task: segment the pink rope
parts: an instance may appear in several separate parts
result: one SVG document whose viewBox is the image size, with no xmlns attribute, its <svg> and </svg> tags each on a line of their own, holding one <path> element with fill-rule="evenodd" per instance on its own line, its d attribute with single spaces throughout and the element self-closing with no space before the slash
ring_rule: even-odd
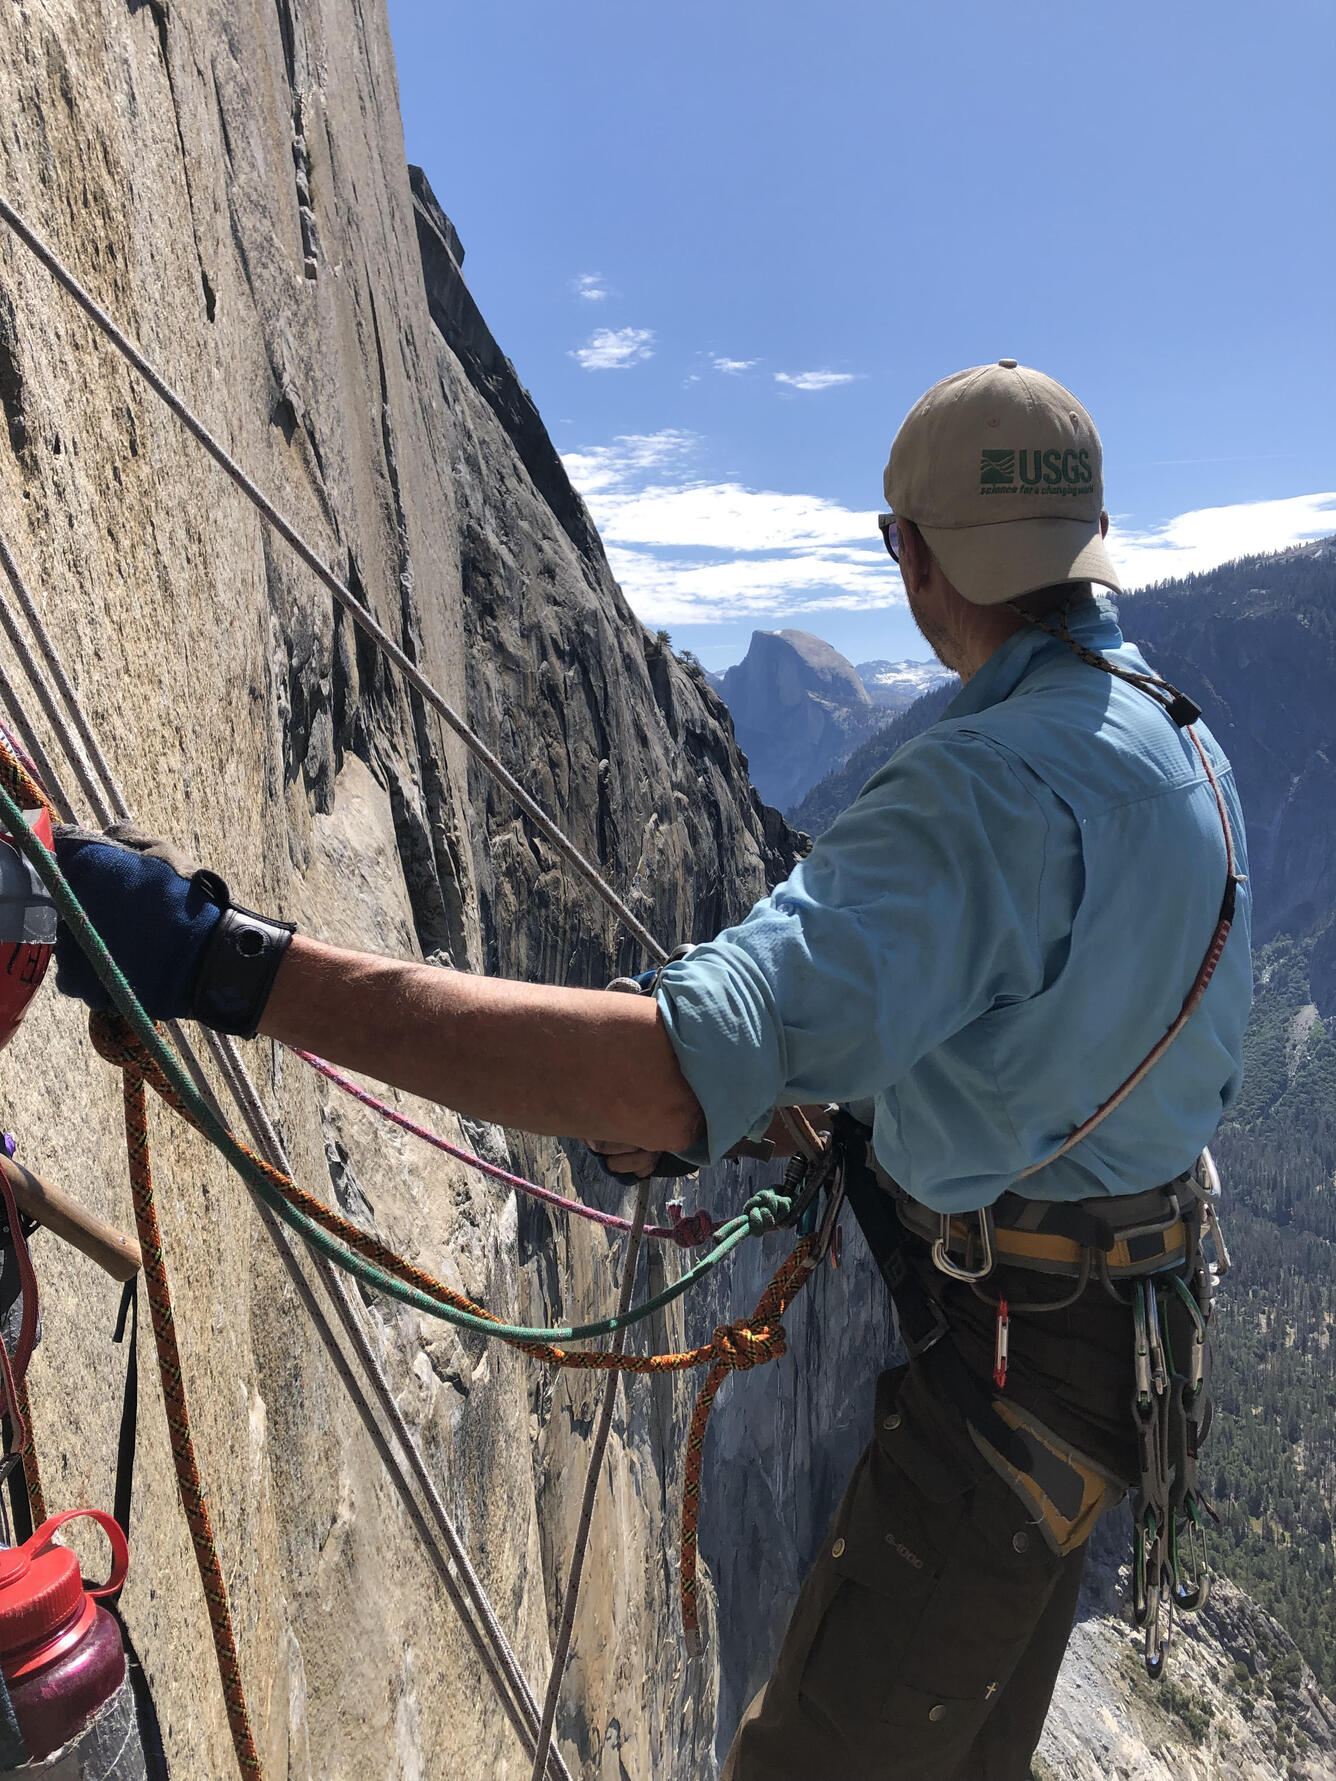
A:
<svg viewBox="0 0 1336 1781">
<path fill-rule="evenodd" d="M 294 1053 L 333 1084 L 382 1117 L 436 1149 L 517 1192 L 609 1229 L 627 1233 L 633 1229 L 630 1221 L 577 1202 L 513 1174 L 452 1143 L 404 1115 L 364 1089 L 346 1075 L 312 1053 L 293 1047 Z M 645 1227 L 644 1237 L 673 1242 L 686 1249 L 710 1242 L 716 1227 L 710 1214 L 702 1210 L 683 1217 L 680 1202 L 670 1202 L 668 1209 L 672 1225 Z"/>
</svg>

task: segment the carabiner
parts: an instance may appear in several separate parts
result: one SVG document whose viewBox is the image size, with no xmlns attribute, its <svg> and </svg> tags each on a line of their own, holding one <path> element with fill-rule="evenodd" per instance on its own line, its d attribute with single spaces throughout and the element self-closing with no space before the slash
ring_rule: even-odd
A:
<svg viewBox="0 0 1336 1781">
<path fill-rule="evenodd" d="M 1211 1575 L 1207 1564 L 1204 1532 L 1198 1517 L 1195 1498 L 1190 1496 L 1185 1505 L 1185 1513 L 1180 1517 L 1176 1516 L 1171 1544 L 1171 1563 L 1174 1580 L 1173 1598 L 1175 1607 L 1186 1612 L 1199 1611 L 1209 1598 Z M 1184 1566 L 1180 1560 L 1180 1534 L 1185 1523 L 1186 1529 L 1185 1549 L 1188 1562 Z"/>
<path fill-rule="evenodd" d="M 983 1266 L 974 1270 L 951 1261 L 949 1252 L 950 1232 L 952 1214 L 939 1214 L 939 1235 L 932 1247 L 932 1260 L 939 1271 L 960 1282 L 971 1283 L 985 1279 L 993 1272 L 995 1261 L 993 1242 L 993 1216 L 990 1206 L 975 1210 L 983 1259 Z M 970 1255 L 975 1240 L 972 1234 L 966 1239 L 966 1257 Z"/>
</svg>

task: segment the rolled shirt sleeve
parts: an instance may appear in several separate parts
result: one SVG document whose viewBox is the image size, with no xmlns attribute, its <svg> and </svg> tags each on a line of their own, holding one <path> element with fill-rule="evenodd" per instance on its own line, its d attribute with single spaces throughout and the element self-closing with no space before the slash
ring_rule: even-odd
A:
<svg viewBox="0 0 1336 1781">
<path fill-rule="evenodd" d="M 954 727 L 929 733 L 900 750 L 785 881 L 742 922 L 666 968 L 658 992 L 659 1006 L 684 1074 L 704 1110 L 707 1134 L 692 1160 L 714 1162 L 743 1136 L 763 1129 L 777 1105 L 854 1100 L 883 1093 L 928 1052 L 991 1008 L 1038 993 L 1057 934 L 1045 932 L 1045 867 L 1056 851 L 1070 854 L 1076 826 L 1046 787 L 1017 758 L 985 736 Z M 1056 849 L 1051 831 L 1065 823 L 1072 834 Z"/>
</svg>

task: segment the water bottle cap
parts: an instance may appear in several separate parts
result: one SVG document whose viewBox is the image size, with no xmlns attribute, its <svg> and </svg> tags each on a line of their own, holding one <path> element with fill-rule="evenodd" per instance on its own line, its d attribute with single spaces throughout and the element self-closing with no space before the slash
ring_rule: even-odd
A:
<svg viewBox="0 0 1336 1781">
<path fill-rule="evenodd" d="M 97 1614 L 96 1598 L 120 1590 L 128 1563 L 128 1551 L 123 1532 L 111 1517 L 98 1510 L 74 1510 L 49 1519 L 21 1546 L 0 1552 L 0 1667 L 10 1681 L 54 1657 L 79 1639 Z M 68 1520 L 87 1515 L 97 1520 L 109 1537 L 113 1554 L 112 1572 L 106 1584 L 86 1590 L 75 1552 L 51 1543 L 55 1534 Z"/>
<path fill-rule="evenodd" d="M 9 1674 L 8 1659 L 57 1633 L 78 1613 L 86 1598 L 77 1557 L 69 1548 L 52 1547 L 31 1558 L 20 1548 L 6 1558 L 21 1558 L 20 1564 L 7 1567 L 9 1574 L 0 1579 L 0 1662 Z"/>
</svg>

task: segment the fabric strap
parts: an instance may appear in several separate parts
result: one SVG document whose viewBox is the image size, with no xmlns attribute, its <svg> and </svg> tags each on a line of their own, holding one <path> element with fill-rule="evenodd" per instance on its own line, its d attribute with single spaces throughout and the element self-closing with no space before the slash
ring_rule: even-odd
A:
<svg viewBox="0 0 1336 1781">
<path fill-rule="evenodd" d="M 832 1130 L 842 1152 L 845 1193 L 893 1301 L 902 1338 L 911 1361 L 921 1366 L 937 1390 L 956 1403 L 970 1425 L 1019 1470 L 1026 1466 L 1028 1455 L 1022 1438 L 998 1416 L 989 1393 L 966 1366 L 936 1305 L 910 1266 L 906 1254 L 908 1234 L 896 1214 L 893 1202 L 878 1184 L 866 1161 L 868 1130 L 842 1110 L 833 1117 Z"/>
<path fill-rule="evenodd" d="M 137 1341 L 138 1337 L 138 1273 L 125 1284 L 113 1338 L 118 1343 L 127 1342 L 126 1375 L 118 1439 L 113 1516 L 129 1539 L 137 1437 L 138 1399 Z M 117 1621 L 125 1652 L 127 1671 L 134 1699 L 137 1725 L 144 1756 L 147 1781 L 171 1781 L 160 1724 L 149 1680 L 120 1607 L 119 1597 L 103 1602 Z"/>
</svg>

